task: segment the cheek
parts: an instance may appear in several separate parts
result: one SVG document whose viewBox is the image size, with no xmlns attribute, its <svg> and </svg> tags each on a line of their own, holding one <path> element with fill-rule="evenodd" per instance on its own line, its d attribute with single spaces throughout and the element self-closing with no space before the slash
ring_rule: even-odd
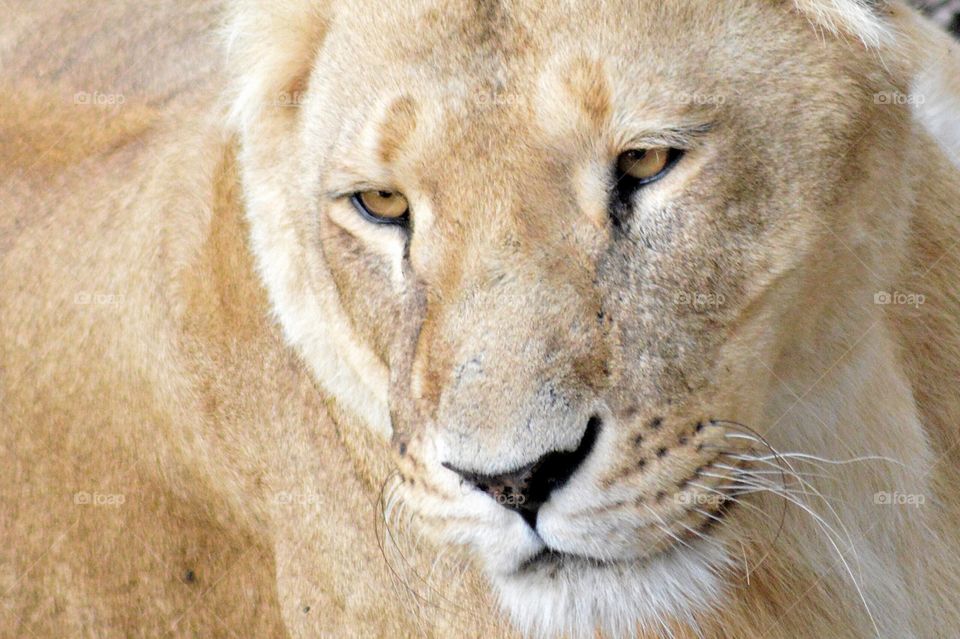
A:
<svg viewBox="0 0 960 639">
<path fill-rule="evenodd" d="M 338 292 L 344 312 L 349 316 L 355 330 L 374 350 L 381 359 L 386 361 L 389 347 L 394 330 L 394 323 L 400 312 L 399 296 L 394 294 L 392 282 L 392 268 L 387 258 L 369 251 L 364 243 L 335 224 L 327 222 L 323 230 L 321 243 L 325 261 Z"/>
<path fill-rule="evenodd" d="M 649 392 L 679 397 L 701 388 L 713 378 L 712 371 L 725 341 L 749 305 L 748 283 L 756 266 L 757 240 L 742 230 L 731 228 L 721 202 L 714 208 L 677 204 L 649 215 L 643 222 L 630 229 L 631 236 L 618 244 L 601 271 L 605 289 L 611 291 L 604 305 L 617 331 L 622 350 L 624 377 L 630 381 L 632 396 Z"/>
</svg>

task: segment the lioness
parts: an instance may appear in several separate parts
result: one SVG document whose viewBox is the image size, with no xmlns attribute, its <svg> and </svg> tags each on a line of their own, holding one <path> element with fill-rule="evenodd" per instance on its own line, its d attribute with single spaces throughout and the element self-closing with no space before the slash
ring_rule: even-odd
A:
<svg viewBox="0 0 960 639">
<path fill-rule="evenodd" d="M 212 63 L 217 5 L 130 2 L 90 9 L 67 2 L 21 3 L 3 25 L 0 116 L 0 395 L 3 447 L 0 635 L 5 637 L 130 636 L 901 638 L 960 637 L 960 398 L 960 50 L 906 5 L 866 0 L 576 0 L 236 1 L 227 6 L 225 66 Z"/>
</svg>

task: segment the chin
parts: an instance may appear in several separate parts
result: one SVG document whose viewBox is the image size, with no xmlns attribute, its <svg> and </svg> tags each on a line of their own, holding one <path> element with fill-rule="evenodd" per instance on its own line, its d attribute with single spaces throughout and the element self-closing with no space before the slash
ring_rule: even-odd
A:
<svg viewBox="0 0 960 639">
<path fill-rule="evenodd" d="M 600 635 L 613 639 L 636 637 L 639 630 L 670 635 L 670 628 L 678 621 L 696 628 L 695 618 L 715 608 L 724 594 L 724 583 L 720 575 L 729 562 L 724 552 L 714 545 L 691 543 L 684 547 L 672 547 L 649 557 L 608 561 L 542 549 L 519 563 L 514 570 L 494 573 L 489 575 L 502 607 L 525 637 L 567 637 L 571 639 L 592 638 Z"/>
</svg>

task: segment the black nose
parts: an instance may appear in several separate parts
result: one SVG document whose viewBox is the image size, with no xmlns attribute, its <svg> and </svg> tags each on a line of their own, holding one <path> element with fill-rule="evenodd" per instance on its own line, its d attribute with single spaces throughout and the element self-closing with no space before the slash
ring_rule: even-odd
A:
<svg viewBox="0 0 960 639">
<path fill-rule="evenodd" d="M 548 453 L 539 459 L 518 469 L 497 475 L 487 475 L 463 470 L 444 462 L 445 467 L 459 474 L 463 479 L 489 495 L 504 507 L 519 513 L 532 528 L 536 528 L 536 520 L 539 509 L 549 498 L 550 494 L 565 484 L 589 455 L 594 445 L 601 423 L 599 417 L 592 417 L 589 421 L 578 447 L 572 451 L 556 451 Z"/>
</svg>

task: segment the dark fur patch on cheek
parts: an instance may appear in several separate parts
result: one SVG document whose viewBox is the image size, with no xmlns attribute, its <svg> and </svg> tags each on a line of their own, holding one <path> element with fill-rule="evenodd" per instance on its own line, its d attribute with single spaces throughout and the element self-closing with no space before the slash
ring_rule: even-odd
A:
<svg viewBox="0 0 960 639">
<path fill-rule="evenodd" d="M 397 445 L 406 444 L 405 450 L 399 451 L 401 455 L 414 455 L 424 442 L 425 428 L 435 420 L 435 411 L 439 396 L 440 385 L 434 377 L 430 359 L 434 354 L 431 336 L 434 331 L 435 322 L 430 321 L 427 288 L 426 283 L 411 275 L 402 294 L 401 310 L 395 318 L 393 341 L 387 361 L 390 371 L 390 393 L 391 416 L 397 438 Z"/>
<path fill-rule="evenodd" d="M 412 354 L 413 360 L 411 364 L 413 372 L 418 378 L 420 403 L 432 413 L 439 404 L 443 380 L 440 371 L 443 367 L 442 363 L 450 356 L 445 340 L 437 339 L 438 327 L 438 320 L 431 311 L 424 311 L 417 337 L 415 350 Z"/>
</svg>

